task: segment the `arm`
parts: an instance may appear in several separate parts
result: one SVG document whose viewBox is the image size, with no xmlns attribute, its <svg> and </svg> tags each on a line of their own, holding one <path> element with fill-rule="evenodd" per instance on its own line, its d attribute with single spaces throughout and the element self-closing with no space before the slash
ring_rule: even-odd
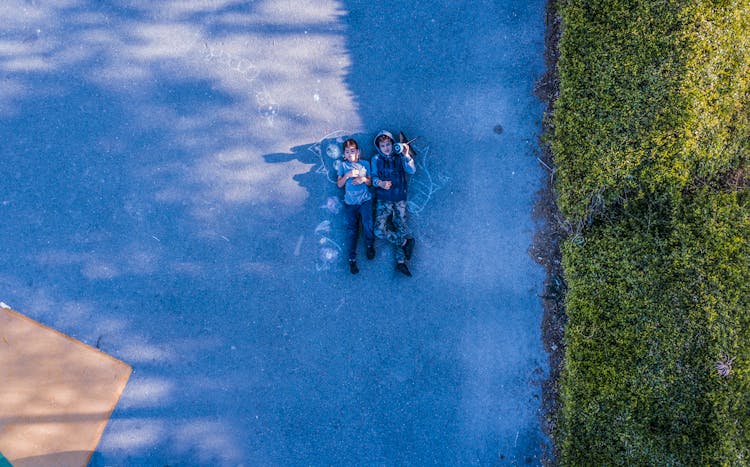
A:
<svg viewBox="0 0 750 467">
<path fill-rule="evenodd" d="M 366 161 L 360 161 L 360 163 L 364 169 L 365 175 L 361 176 L 355 180 L 354 184 L 359 184 L 364 183 L 368 186 L 372 186 L 371 169 L 372 165 Z"/>
<path fill-rule="evenodd" d="M 381 186 L 380 185 L 380 179 L 378 173 L 377 162 L 380 156 L 376 155 L 372 157 L 370 164 L 371 168 L 370 172 L 371 174 L 371 184 L 377 187 Z"/>
<path fill-rule="evenodd" d="M 354 176 L 353 169 L 341 175 L 339 175 L 337 179 L 337 185 L 340 189 L 345 185 L 347 180 L 351 178 L 353 179 L 353 184 L 357 185 L 363 183 L 369 186 L 371 185 L 371 178 L 364 176 Z"/>
<path fill-rule="evenodd" d="M 362 176 L 352 176 L 350 171 L 348 173 L 341 177 L 337 180 L 337 185 L 342 188 L 348 178 L 353 178 L 353 185 L 358 185 L 364 183 L 368 186 L 372 185 L 370 177 Z"/>
<path fill-rule="evenodd" d="M 411 153 L 407 144 L 404 144 L 405 148 L 402 156 L 404 169 L 407 174 L 412 175 L 416 172 L 416 165 Z"/>
<path fill-rule="evenodd" d="M 347 179 L 351 177 L 351 171 L 344 172 L 345 169 L 343 163 L 342 165 L 338 167 L 337 175 L 338 175 L 336 183 L 339 188 L 343 188 L 347 180 Z"/>
</svg>

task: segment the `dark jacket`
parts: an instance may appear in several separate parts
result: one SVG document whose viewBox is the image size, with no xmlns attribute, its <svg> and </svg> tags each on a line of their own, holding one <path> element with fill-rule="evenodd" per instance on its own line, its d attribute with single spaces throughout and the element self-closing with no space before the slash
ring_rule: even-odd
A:
<svg viewBox="0 0 750 467">
<path fill-rule="evenodd" d="M 377 199 L 385 201 L 401 201 L 406 200 L 407 196 L 408 182 L 407 176 L 416 173 L 416 167 L 413 157 L 397 154 L 384 155 L 375 143 L 377 152 L 371 160 L 371 169 L 373 185 Z M 390 189 L 386 190 L 379 187 L 379 181 L 389 181 L 393 184 Z M 394 141 L 390 132 L 382 131 L 375 136 L 375 142 L 380 135 L 386 135 Z"/>
</svg>

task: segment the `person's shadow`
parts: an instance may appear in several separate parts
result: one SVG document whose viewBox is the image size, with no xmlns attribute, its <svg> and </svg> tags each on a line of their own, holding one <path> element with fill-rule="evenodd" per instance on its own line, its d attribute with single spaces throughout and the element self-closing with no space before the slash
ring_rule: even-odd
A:
<svg viewBox="0 0 750 467">
<path fill-rule="evenodd" d="M 296 160 L 312 167 L 309 171 L 295 175 L 293 179 L 308 192 L 308 199 L 304 207 L 293 221 L 294 225 L 309 226 L 314 236 L 316 248 L 313 257 L 316 271 L 342 270 L 344 261 L 344 245 L 345 237 L 343 216 L 341 212 L 343 205 L 343 190 L 336 185 L 339 167 L 343 160 L 342 143 L 349 138 L 355 139 L 360 147 L 361 159 L 369 161 L 374 150 L 366 149 L 372 138 L 369 134 L 357 133 L 351 134 L 341 130 L 324 136 L 318 141 L 303 145 L 292 147 L 290 153 L 275 153 L 264 156 L 266 163 L 285 163 Z M 295 250 L 295 255 L 302 255 L 301 244 Z"/>
</svg>

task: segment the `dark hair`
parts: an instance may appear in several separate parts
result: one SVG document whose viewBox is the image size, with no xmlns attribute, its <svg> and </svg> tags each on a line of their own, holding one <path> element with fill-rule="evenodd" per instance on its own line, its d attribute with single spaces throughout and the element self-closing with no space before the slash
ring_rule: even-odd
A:
<svg viewBox="0 0 750 467">
<path fill-rule="evenodd" d="M 387 139 L 388 140 L 390 140 L 393 144 L 394 140 L 392 138 L 385 134 L 382 134 L 376 138 L 376 145 L 377 145 L 381 144 L 379 143 Z"/>
<path fill-rule="evenodd" d="M 348 147 L 354 147 L 355 149 L 359 149 L 358 144 L 355 139 L 350 138 L 345 141 L 344 142 L 342 146 L 345 151 Z"/>
</svg>

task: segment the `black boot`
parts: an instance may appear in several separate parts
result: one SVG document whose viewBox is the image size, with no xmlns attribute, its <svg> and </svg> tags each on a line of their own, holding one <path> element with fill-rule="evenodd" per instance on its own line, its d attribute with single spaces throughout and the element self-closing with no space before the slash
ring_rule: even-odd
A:
<svg viewBox="0 0 750 467">
<path fill-rule="evenodd" d="M 374 246 L 368 246 L 366 252 L 366 256 L 368 260 L 370 260 L 374 259 L 376 254 Z"/>
<path fill-rule="evenodd" d="M 351 274 L 357 274 L 359 273 L 359 269 L 355 260 L 350 260 L 349 263 L 349 267 Z"/>
<path fill-rule="evenodd" d="M 396 270 L 405 275 L 409 277 L 413 276 L 412 275 L 407 266 L 406 263 L 400 262 L 396 264 Z"/>
</svg>

